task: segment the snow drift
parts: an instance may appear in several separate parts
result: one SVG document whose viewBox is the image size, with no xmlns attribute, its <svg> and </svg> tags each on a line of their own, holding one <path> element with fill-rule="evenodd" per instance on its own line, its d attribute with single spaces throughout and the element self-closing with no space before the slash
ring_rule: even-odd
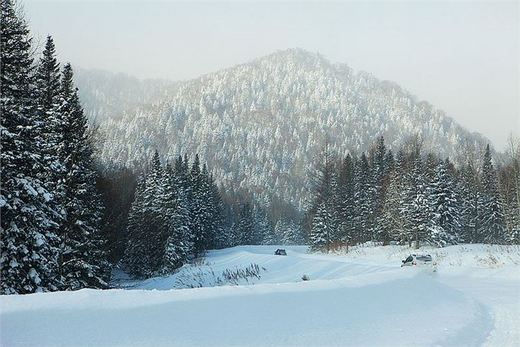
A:
<svg viewBox="0 0 520 347">
<path fill-rule="evenodd" d="M 205 262 L 216 272 L 255 263 L 266 269 L 254 285 L 223 286 L 202 288 L 169 290 L 177 277 L 187 270 L 187 265 L 173 276 L 131 283 L 135 290 L 116 289 L 104 291 L 89 290 L 0 297 L 2 332 L 0 340 L 2 346 L 295 346 L 339 346 L 480 345 L 513 346 L 520 341 L 516 326 L 520 317 L 518 264 L 520 259 L 517 247 L 491 247 L 475 245 L 450 247 L 430 253 L 439 260 L 439 270 L 434 273 L 417 268 L 400 268 L 400 261 L 410 249 L 395 246 L 381 247 L 358 247 L 347 255 L 308 254 L 305 247 L 288 247 L 288 257 L 271 255 L 276 247 L 261 246 L 241 247 L 210 252 Z M 480 261 L 490 255 L 499 260 L 491 265 Z M 311 281 L 301 281 L 302 274 L 307 274 Z"/>
</svg>

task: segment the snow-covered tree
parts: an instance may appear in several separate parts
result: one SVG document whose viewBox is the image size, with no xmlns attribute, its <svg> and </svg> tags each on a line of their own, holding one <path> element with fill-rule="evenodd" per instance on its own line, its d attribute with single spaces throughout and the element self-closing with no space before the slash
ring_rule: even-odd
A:
<svg viewBox="0 0 520 347">
<path fill-rule="evenodd" d="M 496 243 L 500 244 L 506 242 L 506 234 L 504 220 L 504 215 L 502 202 L 498 190 L 498 178 L 492 162 L 490 147 L 487 145 L 482 164 L 482 197 L 479 210 L 479 235 L 484 242 L 489 243 Z"/>
<path fill-rule="evenodd" d="M 275 233 L 280 244 L 287 245 L 298 245 L 303 244 L 304 241 L 299 226 L 292 220 L 285 218 L 281 218 L 283 219 L 278 220 L 275 226 Z"/>
<path fill-rule="evenodd" d="M 335 230 L 332 230 L 333 221 L 333 217 L 330 206 L 327 206 L 326 202 L 321 202 L 318 206 L 317 210 L 315 214 L 312 222 L 312 226 L 310 234 L 310 245 L 312 250 L 323 251 L 329 252 L 331 247 L 331 236 Z"/>
<path fill-rule="evenodd" d="M 406 228 L 409 229 L 410 236 L 409 243 L 415 242 L 415 247 L 419 247 L 421 243 L 426 240 L 428 231 L 428 224 L 429 208 L 426 189 L 427 187 L 427 181 L 423 169 L 421 157 L 417 154 L 413 159 L 412 166 L 406 178 L 407 183 L 405 190 L 405 200 L 402 211 L 406 219 Z"/>
<path fill-rule="evenodd" d="M 254 224 L 252 210 L 250 203 L 245 203 L 241 208 L 238 223 L 236 227 L 236 231 L 239 243 L 239 244 L 244 245 L 248 245 L 252 244 L 253 239 L 254 235 Z"/>
<path fill-rule="evenodd" d="M 37 125 L 40 149 L 44 165 L 44 169 L 39 174 L 40 178 L 45 184 L 48 190 L 53 191 L 54 201 L 58 204 L 56 209 L 61 212 L 62 208 L 59 205 L 60 201 L 63 197 L 64 191 L 63 183 L 64 177 L 64 167 L 60 155 L 63 148 L 63 134 L 62 129 L 64 121 L 63 114 L 59 109 L 61 105 L 60 94 L 61 89 L 60 84 L 60 68 L 56 56 L 56 52 L 54 42 L 51 36 L 48 35 L 45 46 L 35 72 L 35 87 L 37 103 L 37 108 L 38 120 Z"/>
<path fill-rule="evenodd" d="M 479 212 L 480 202 L 482 197 L 481 192 L 479 175 L 476 167 L 470 161 L 460 168 L 459 172 L 458 187 L 457 189 L 461 198 L 461 237 L 463 241 L 472 243 L 477 242 L 481 242 L 478 229 L 479 219 Z"/>
<path fill-rule="evenodd" d="M 188 211 L 186 199 L 181 190 L 177 189 L 175 185 L 176 181 L 171 170 L 167 170 L 168 177 L 163 180 L 164 184 L 164 199 L 162 203 L 164 207 L 163 214 L 165 224 L 164 227 L 166 235 L 166 243 L 164 247 L 164 258 L 161 270 L 164 273 L 170 273 L 187 262 L 189 256 L 193 250 L 192 236 L 189 228 L 190 222 L 189 209 Z"/>
<path fill-rule="evenodd" d="M 59 252 L 58 245 L 59 239 L 55 232 L 60 212 L 52 209 L 52 192 L 47 191 L 43 183 L 38 178 L 38 173 L 43 170 L 43 159 L 40 151 L 41 145 L 37 130 L 38 121 L 33 74 L 33 60 L 31 54 L 31 39 L 25 19 L 17 15 L 14 2 L 10 0 L 2 0 L 0 4 L 1 19 L 0 34 L 0 69 L 1 89 L 0 118 L 2 183 L 0 189 L 1 226 L 0 243 L 0 294 L 22 294 L 40 291 L 55 290 L 61 286 L 61 279 L 57 271 Z"/>
<path fill-rule="evenodd" d="M 148 266 L 149 260 L 149 253 L 146 246 L 148 241 L 147 238 L 148 224 L 146 221 L 148 211 L 146 207 L 145 197 L 146 183 L 145 177 L 141 175 L 138 179 L 133 203 L 129 212 L 127 226 L 128 241 L 123 259 L 123 262 L 126 266 L 127 271 L 134 276 L 139 277 L 145 277 L 151 273 L 151 271 Z"/>
<path fill-rule="evenodd" d="M 382 238 L 388 237 L 389 239 L 397 241 L 403 244 L 407 243 L 412 237 L 405 216 L 406 207 L 405 203 L 406 199 L 405 160 L 405 153 L 399 150 L 394 168 L 390 176 L 390 181 L 389 185 L 383 206 L 382 218 L 378 221 L 379 233 L 385 235 Z"/>
<path fill-rule="evenodd" d="M 462 205 L 456 193 L 456 187 L 454 182 L 448 171 L 449 162 L 447 161 L 437 164 L 434 174 L 433 180 L 427 188 L 429 211 L 429 223 L 427 240 L 431 243 L 441 247 L 457 243 L 459 239 L 460 225 L 460 213 L 462 209 Z"/>
<path fill-rule="evenodd" d="M 365 242 L 371 240 L 372 236 L 371 233 L 373 225 L 372 221 L 373 201 L 373 188 L 371 170 L 365 153 L 362 153 L 360 159 L 356 162 L 355 171 L 355 183 L 354 204 L 355 208 L 354 227 L 354 240 L 357 242 Z"/>
<path fill-rule="evenodd" d="M 354 214 L 355 210 L 354 197 L 354 162 L 351 155 L 347 154 L 342 163 L 339 171 L 337 183 L 337 189 L 335 198 L 338 217 L 338 225 L 339 241 L 347 245 L 351 244 L 354 237 Z"/>
<path fill-rule="evenodd" d="M 65 172 L 63 185 L 64 189 L 62 201 L 65 211 L 65 219 L 60 225 L 60 234 L 62 241 L 62 251 L 60 265 L 60 271 L 64 279 L 64 288 L 69 289 L 78 289 L 86 287 L 103 288 L 107 286 L 107 281 L 110 276 L 110 269 L 106 257 L 105 241 L 100 232 L 100 221 L 103 208 L 96 187 L 97 176 L 94 165 L 93 150 L 88 134 L 87 120 L 80 104 L 78 94 L 73 82 L 73 73 L 70 64 L 66 64 L 63 70 L 60 91 L 60 104 L 58 110 L 61 114 L 62 120 L 62 145 L 60 151 L 60 156 Z"/>
<path fill-rule="evenodd" d="M 254 218 L 256 234 L 259 236 L 263 236 L 259 243 L 265 245 L 275 245 L 280 243 L 278 236 L 275 231 L 268 218 L 266 213 L 260 208 L 255 208 L 253 218 Z"/>
</svg>

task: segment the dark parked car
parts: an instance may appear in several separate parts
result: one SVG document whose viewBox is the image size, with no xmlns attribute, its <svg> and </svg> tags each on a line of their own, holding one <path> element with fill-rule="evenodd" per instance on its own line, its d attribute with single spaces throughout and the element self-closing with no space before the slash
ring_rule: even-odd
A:
<svg viewBox="0 0 520 347">
<path fill-rule="evenodd" d="M 277 249 L 274 254 L 277 255 L 281 255 L 285 256 L 287 255 L 285 249 Z"/>
<path fill-rule="evenodd" d="M 426 265 L 432 265 L 432 259 L 431 255 L 419 255 L 413 254 L 409 256 L 404 260 L 402 260 L 402 265 L 400 266 L 405 266 Z"/>
</svg>

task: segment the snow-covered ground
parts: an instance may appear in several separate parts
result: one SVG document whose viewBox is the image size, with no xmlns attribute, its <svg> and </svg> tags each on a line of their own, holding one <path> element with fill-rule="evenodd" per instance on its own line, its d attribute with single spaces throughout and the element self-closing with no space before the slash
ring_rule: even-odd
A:
<svg viewBox="0 0 520 347">
<path fill-rule="evenodd" d="M 92 290 L 0 297 L 0 346 L 350 346 L 520 346 L 520 248 L 516 246 L 461 245 L 438 249 L 420 249 L 433 256 L 438 264 L 436 273 L 429 268 L 400 267 L 400 261 L 413 251 L 401 246 L 357 247 L 347 254 L 308 254 L 306 247 L 286 247 L 288 256 L 273 256 L 276 246 L 246 246 L 210 252 L 204 263 L 197 266 L 186 266 L 173 276 L 132 282 L 121 277 L 115 283 L 126 288 L 101 291 Z M 239 280 L 240 285 L 223 285 L 222 272 L 226 270 L 243 269 L 253 263 L 259 266 L 260 278 L 251 277 Z M 310 281 L 301 281 L 304 274 L 310 277 Z M 182 289 L 190 286 L 203 286 L 203 288 Z"/>
</svg>

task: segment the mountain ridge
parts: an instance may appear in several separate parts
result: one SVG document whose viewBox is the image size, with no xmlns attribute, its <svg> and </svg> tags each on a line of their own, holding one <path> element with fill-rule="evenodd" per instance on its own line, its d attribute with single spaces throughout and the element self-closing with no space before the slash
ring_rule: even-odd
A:
<svg viewBox="0 0 520 347">
<path fill-rule="evenodd" d="M 481 147 L 490 141 L 478 133 L 470 132 L 428 102 L 421 100 L 394 82 L 379 80 L 367 72 L 356 72 L 346 64 L 332 63 L 322 56 L 299 49 L 287 49 L 187 81 L 176 84 L 174 91 L 151 106 L 139 106 L 132 112 L 126 112 L 120 117 L 107 117 L 99 125 L 105 141 L 99 150 L 102 162 L 115 165 L 140 166 L 157 148 L 168 161 L 183 153 L 199 153 L 212 169 L 217 181 L 226 186 L 255 191 L 267 202 L 276 194 L 302 209 L 308 190 L 307 173 L 327 141 L 331 150 L 341 155 L 366 151 L 377 136 L 383 135 L 391 148 L 396 148 L 413 135 L 418 134 L 424 139 L 425 149 L 459 160 L 461 146 Z"/>
<path fill-rule="evenodd" d="M 218 73 L 232 70 L 237 67 L 256 63 L 262 60 L 278 55 L 283 55 L 291 53 L 299 54 L 301 56 L 315 56 L 325 62 L 329 63 L 333 66 L 341 68 L 347 67 L 348 69 L 354 71 L 349 67 L 348 63 L 331 63 L 325 56 L 318 53 L 313 53 L 307 50 L 296 47 L 295 48 L 281 49 L 274 52 L 251 60 L 247 62 L 228 67 L 212 72 L 205 73 L 197 77 L 185 80 L 176 80 L 164 78 L 139 78 L 127 73 L 119 72 L 111 72 L 107 70 L 99 69 L 92 69 L 78 68 L 80 77 L 79 81 L 76 75 L 76 82 L 80 87 L 80 93 L 84 90 L 90 89 L 85 80 L 90 75 L 95 74 L 108 76 L 112 79 L 122 78 L 136 81 L 136 84 L 146 84 L 151 85 L 155 84 L 172 86 L 198 81 L 208 76 Z M 433 104 L 426 100 L 421 99 L 407 89 L 403 87 L 393 80 L 380 79 L 370 72 L 364 70 L 360 70 L 356 73 L 375 80 L 382 84 L 387 85 L 392 88 L 400 89 L 402 92 L 407 94 L 417 102 L 424 102 L 442 112 L 450 119 L 458 124 L 472 135 L 480 136 L 486 139 L 489 143 L 493 143 L 487 137 L 478 131 L 469 129 L 461 125 L 452 117 L 448 115 L 441 108 L 436 108 Z M 154 103 L 162 103 L 167 102 L 167 100 L 154 100 Z"/>
</svg>

